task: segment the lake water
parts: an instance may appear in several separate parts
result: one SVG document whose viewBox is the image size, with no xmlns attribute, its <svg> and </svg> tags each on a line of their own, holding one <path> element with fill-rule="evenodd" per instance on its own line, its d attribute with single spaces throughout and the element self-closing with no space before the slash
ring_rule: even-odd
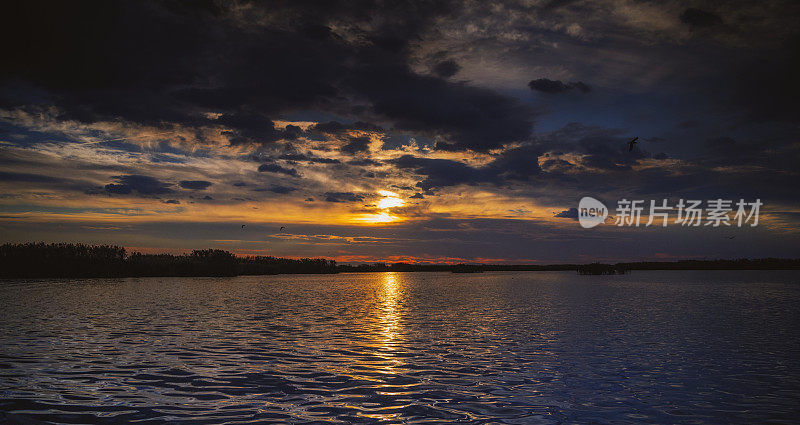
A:
<svg viewBox="0 0 800 425">
<path fill-rule="evenodd" d="M 0 282 L 0 422 L 117 423 L 174 423 L 441 422 L 535 424 L 579 423 L 583 424 L 668 423 L 706 424 L 799 423 L 800 412 L 800 273 L 773 271 L 653 271 L 620 276 L 581 276 L 568 272 L 540 272 L 464 274 L 440 273 L 394 273 L 266 276 L 225 278 L 162 278 Z"/>
</svg>

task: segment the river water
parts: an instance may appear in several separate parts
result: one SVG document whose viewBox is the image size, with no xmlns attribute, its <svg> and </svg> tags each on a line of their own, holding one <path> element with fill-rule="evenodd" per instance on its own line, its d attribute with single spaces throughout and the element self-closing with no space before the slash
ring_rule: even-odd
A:
<svg viewBox="0 0 800 425">
<path fill-rule="evenodd" d="M 619 276 L 579 276 L 572 272 L 411 273 L 257 276 L 226 278 L 160 278 L 0 281 L 0 423 L 314 423 L 431 423 L 588 424 L 660 423 L 665 424 L 798 423 L 800 412 L 800 273 L 773 271 L 648 271 Z"/>
</svg>

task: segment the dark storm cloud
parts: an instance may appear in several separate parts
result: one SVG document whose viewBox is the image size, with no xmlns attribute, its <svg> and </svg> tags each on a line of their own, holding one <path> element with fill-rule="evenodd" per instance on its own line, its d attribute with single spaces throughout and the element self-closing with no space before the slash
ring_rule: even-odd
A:
<svg viewBox="0 0 800 425">
<path fill-rule="evenodd" d="M 196 190 L 203 190 L 208 188 L 213 183 L 206 181 L 180 181 L 179 186 L 185 189 Z"/>
<path fill-rule="evenodd" d="M 369 70 L 358 78 L 357 89 L 371 100 L 375 112 L 394 119 L 396 129 L 422 132 L 443 137 L 449 141 L 450 150 L 471 150 L 484 152 L 501 146 L 506 143 L 523 140 L 531 133 L 533 113 L 530 108 L 513 99 L 482 88 L 474 87 L 461 83 L 449 83 L 439 78 L 417 75 L 410 72 L 405 67 L 385 66 Z"/>
<path fill-rule="evenodd" d="M 589 167 L 613 171 L 628 170 L 640 160 L 648 156 L 640 149 L 629 153 L 628 148 L 619 143 L 615 146 L 611 144 L 591 143 L 583 143 L 580 150 L 586 154 L 583 158 L 583 165 Z"/>
<path fill-rule="evenodd" d="M 549 94 L 557 94 L 573 90 L 577 90 L 585 94 L 591 91 L 590 87 L 581 81 L 564 83 L 564 82 L 557 80 L 551 80 L 542 78 L 530 81 L 528 84 L 529 88 L 533 90 Z"/>
<path fill-rule="evenodd" d="M 797 77 L 800 73 L 800 32 L 795 31 L 792 35 L 781 40 L 779 46 L 772 48 L 765 48 L 738 61 L 721 79 L 717 84 L 712 84 L 711 88 L 723 94 L 715 96 L 725 107 L 736 112 L 745 112 L 747 121 L 758 124 L 765 122 L 786 122 L 794 124 L 800 123 L 800 86 L 800 81 Z"/>
<path fill-rule="evenodd" d="M 539 79 L 535 80 L 531 80 L 527 85 L 533 90 L 539 91 L 552 94 L 561 92 L 569 90 L 569 89 L 563 82 L 555 80 L 543 79 Z"/>
<path fill-rule="evenodd" d="M 576 220 L 578 220 L 578 209 L 573 207 L 563 211 L 554 214 L 554 217 L 561 218 L 566 218 Z"/>
<path fill-rule="evenodd" d="M 506 151 L 499 155 L 493 162 L 488 165 L 489 169 L 506 180 L 511 180 L 526 181 L 542 172 L 538 163 L 538 158 L 542 153 L 541 147 L 537 145 L 524 145 Z"/>
<path fill-rule="evenodd" d="M 627 143 L 628 139 L 621 130 L 585 125 L 578 123 L 570 123 L 557 131 L 537 138 L 536 145 L 541 152 L 547 152 L 564 153 L 569 152 L 582 155 L 582 165 L 607 171 L 614 171 L 629 170 L 640 161 L 650 157 L 649 152 L 640 144 L 635 147 L 633 151 L 629 151 Z M 546 168 L 555 167 L 563 171 L 573 166 L 568 162 L 562 162 L 561 161 L 545 163 Z"/>
<path fill-rule="evenodd" d="M 432 68 L 433 72 L 440 77 L 445 78 L 451 77 L 457 73 L 462 68 L 453 60 L 446 60 L 438 63 Z"/>
<path fill-rule="evenodd" d="M 61 181 L 62 179 L 50 176 L 43 175 L 30 173 L 26 173 L 6 172 L 0 171 L 0 181 L 11 182 L 20 182 L 43 183 L 52 183 Z"/>
<path fill-rule="evenodd" d="M 271 186 L 268 190 L 271 192 L 279 194 L 287 194 L 297 190 L 296 188 L 292 187 L 277 185 L 273 185 L 275 186 Z"/>
<path fill-rule="evenodd" d="M 357 158 L 359 159 L 354 159 L 347 162 L 348 165 L 361 166 L 379 166 L 384 165 L 379 161 L 378 161 L 368 158 Z"/>
<path fill-rule="evenodd" d="M 417 187 L 426 190 L 462 184 L 476 184 L 494 180 L 495 176 L 487 170 L 475 168 L 461 162 L 444 159 L 436 159 L 415 157 L 410 155 L 405 155 L 392 161 L 394 165 L 401 169 L 408 169 L 425 176 L 424 180 L 417 183 Z"/>
<path fill-rule="evenodd" d="M 341 147 L 341 151 L 353 155 L 368 151 L 369 147 L 370 139 L 367 137 L 361 136 L 359 137 L 353 137 L 349 139 L 349 142 Z"/>
<path fill-rule="evenodd" d="M 279 159 L 290 161 L 302 161 L 311 163 L 326 164 L 338 164 L 342 162 L 337 159 L 331 158 L 327 158 L 319 157 L 312 155 L 301 153 L 288 153 L 280 156 Z"/>
<path fill-rule="evenodd" d="M 609 200 L 626 198 L 651 199 L 737 199 L 744 198 L 751 201 L 758 198 L 771 203 L 780 202 L 795 203 L 794 188 L 800 185 L 800 175 L 792 163 L 800 154 L 800 146 L 779 144 L 775 145 L 738 140 L 730 137 L 717 137 L 706 140 L 699 151 L 683 157 L 680 164 L 654 167 L 636 167 L 644 162 L 666 157 L 660 154 L 651 156 L 647 151 L 647 141 L 643 141 L 644 148 L 637 146 L 633 152 L 628 151 L 627 139 L 619 130 L 588 126 L 572 123 L 553 133 L 538 137 L 530 149 L 544 152 L 545 157 L 551 157 L 542 163 L 542 169 L 525 193 L 557 203 L 573 203 L 586 194 L 603 195 Z M 575 164 L 552 156 L 567 153 L 582 157 L 580 163 Z"/>
<path fill-rule="evenodd" d="M 6 4 L 0 18 L 0 35 L 5 40 L 26 40 L 6 46 L 0 83 L 25 82 L 46 90 L 50 97 L 42 100 L 5 100 L 21 106 L 32 103 L 59 105 L 65 117 L 87 122 L 116 118 L 156 125 L 222 126 L 231 143 L 269 143 L 281 139 L 292 139 L 302 132 L 297 128 L 275 129 L 274 121 L 284 113 L 302 110 L 327 111 L 356 120 L 357 125 L 344 125 L 337 131 L 347 128 L 375 129 L 357 118 L 378 118 L 396 127 L 450 138 L 457 148 L 483 151 L 527 137 L 531 129 L 533 114 L 527 107 L 507 96 L 461 83 L 450 83 L 441 78 L 416 74 L 410 67 L 409 46 L 432 29 L 436 19 L 461 10 L 457 1 L 423 1 L 399 4 L 384 1 L 346 2 L 272 2 L 231 4 L 223 3 L 86 1 L 88 2 L 35 1 Z M 330 123 L 316 127 L 318 131 L 335 131 Z M 204 113 L 209 111 L 222 114 L 215 118 Z"/>
<path fill-rule="evenodd" d="M 710 27 L 716 25 L 722 24 L 722 19 L 716 14 L 696 8 L 687 8 L 680 16 L 680 21 L 693 27 Z"/>
<path fill-rule="evenodd" d="M 311 130 L 324 133 L 338 133 L 346 131 L 358 130 L 367 131 L 383 131 L 382 127 L 378 125 L 366 122 L 358 121 L 350 124 L 346 124 L 336 121 L 328 121 L 330 122 L 321 123 L 314 125 Z"/>
<path fill-rule="evenodd" d="M 787 168 L 789 164 L 783 159 L 800 153 L 800 147 L 789 147 L 777 151 L 773 145 L 761 143 L 740 141 L 726 136 L 708 138 L 703 144 L 703 150 L 699 159 L 699 163 L 708 167 L 738 165 L 760 166 L 773 169 Z"/>
<path fill-rule="evenodd" d="M 92 182 L 77 179 L 73 179 L 60 176 L 56 177 L 35 173 L 0 171 L 0 182 L 13 183 L 12 187 L 43 186 L 53 189 L 78 192 L 83 192 L 102 191 L 102 188 L 96 188 Z M 23 164 L 28 162 L 18 160 L 17 164 Z M 9 164 L 15 161 L 8 161 Z M 0 162 L 4 162 L 0 158 Z"/>
<path fill-rule="evenodd" d="M 575 167 L 575 164 L 565 160 L 559 159 L 548 159 L 542 162 L 541 167 L 549 172 L 558 171 L 565 171 Z"/>
<path fill-rule="evenodd" d="M 283 174 L 295 177 L 299 177 L 299 174 L 296 169 L 292 168 L 286 168 L 274 163 L 266 163 L 268 164 L 263 164 L 258 167 L 258 172 L 269 172 L 274 173 Z"/>
<path fill-rule="evenodd" d="M 360 202 L 364 200 L 364 196 L 360 194 L 349 192 L 327 192 L 324 194 L 326 202 L 338 203 L 349 202 Z"/>
<path fill-rule="evenodd" d="M 538 164 L 538 157 L 541 152 L 540 147 L 533 145 L 524 145 L 506 151 L 500 154 L 491 162 L 484 167 L 476 168 L 462 162 L 445 159 L 423 158 L 410 155 L 405 155 L 391 161 L 398 168 L 411 170 L 417 174 L 424 175 L 425 179 L 417 183 L 417 187 L 427 191 L 439 188 L 463 184 L 472 185 L 483 183 L 489 183 L 501 185 L 509 181 L 526 181 L 542 172 Z"/>
<path fill-rule="evenodd" d="M 107 184 L 105 187 L 106 192 L 113 194 L 128 194 L 132 193 L 132 189 L 130 186 L 121 184 Z"/>
<path fill-rule="evenodd" d="M 256 113 L 239 111 L 238 112 L 222 115 L 214 123 L 235 129 L 226 132 L 230 137 L 231 144 L 254 143 L 267 143 L 282 139 L 291 140 L 295 139 L 301 132 L 301 128 L 294 126 L 288 126 L 282 130 L 276 129 L 272 120 L 262 114 Z"/>
<path fill-rule="evenodd" d="M 144 175 L 123 175 L 121 176 L 113 176 L 117 183 L 110 183 L 105 186 L 105 191 L 112 194 L 129 194 L 136 192 L 142 195 L 153 195 L 164 194 L 172 192 L 168 184 L 162 182 L 155 178 Z"/>
</svg>

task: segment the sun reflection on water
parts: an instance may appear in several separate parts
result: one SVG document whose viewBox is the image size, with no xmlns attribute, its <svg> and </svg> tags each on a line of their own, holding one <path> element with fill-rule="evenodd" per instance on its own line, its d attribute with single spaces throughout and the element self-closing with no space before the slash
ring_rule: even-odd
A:
<svg viewBox="0 0 800 425">
<path fill-rule="evenodd" d="M 396 273 L 384 273 L 383 280 L 383 291 L 381 299 L 381 305 L 382 315 L 381 319 L 383 343 L 388 348 L 393 348 L 396 342 L 400 328 L 398 306 L 399 291 Z"/>
</svg>

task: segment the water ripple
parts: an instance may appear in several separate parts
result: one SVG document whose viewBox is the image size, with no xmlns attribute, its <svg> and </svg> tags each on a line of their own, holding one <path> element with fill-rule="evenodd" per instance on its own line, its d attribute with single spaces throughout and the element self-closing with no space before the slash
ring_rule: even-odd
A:
<svg viewBox="0 0 800 425">
<path fill-rule="evenodd" d="M 655 272 L 609 277 L 578 276 L 568 273 L 486 273 L 479 275 L 405 273 L 217 278 L 168 278 L 3 282 L 0 298 L 0 423 L 374 423 L 493 423 L 526 424 L 583 423 L 793 423 L 800 415 L 800 395 L 799 274 L 795 272 Z"/>
</svg>

